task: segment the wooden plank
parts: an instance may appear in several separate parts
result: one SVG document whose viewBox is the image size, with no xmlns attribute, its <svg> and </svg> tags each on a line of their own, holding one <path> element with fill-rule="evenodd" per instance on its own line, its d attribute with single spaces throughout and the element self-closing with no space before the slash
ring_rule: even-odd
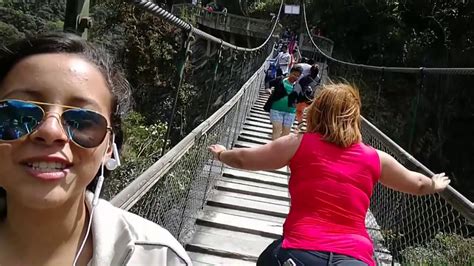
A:
<svg viewBox="0 0 474 266">
<path fill-rule="evenodd" d="M 250 115 L 250 117 L 255 117 L 263 119 L 268 119 L 266 120 L 270 121 L 269 113 L 263 114 L 262 114 L 251 112 Z"/>
<path fill-rule="evenodd" d="M 244 141 L 239 141 L 239 140 L 235 142 L 234 146 L 237 148 L 251 148 L 258 147 L 262 146 L 262 144 L 258 144 Z"/>
<path fill-rule="evenodd" d="M 197 219 L 196 224 L 202 225 L 241 232 L 263 236 L 276 239 L 282 236 L 282 224 L 273 222 L 263 221 L 258 220 L 234 215 L 204 211 L 203 215 Z"/>
<path fill-rule="evenodd" d="M 253 261 L 249 261 L 238 259 L 234 259 L 225 257 L 217 256 L 206 254 L 188 251 L 187 253 L 190 257 L 192 261 L 194 266 L 201 266 L 222 265 L 233 265 L 238 266 L 236 265 L 251 266 L 255 266 L 255 262 L 252 260 Z"/>
<path fill-rule="evenodd" d="M 271 134 L 259 132 L 248 130 L 243 129 L 240 133 L 242 137 L 243 136 L 248 136 L 255 137 L 263 139 L 272 140 L 272 136 Z"/>
<path fill-rule="evenodd" d="M 259 170 L 257 171 L 249 170 L 226 167 L 223 172 L 234 172 L 233 175 L 237 175 L 239 174 L 234 171 L 240 172 L 244 172 L 257 175 L 259 176 L 261 175 L 274 177 L 279 178 L 281 178 L 286 181 L 289 177 L 289 169 L 286 169 L 286 167 L 275 170 Z"/>
<path fill-rule="evenodd" d="M 283 224 L 285 220 L 285 218 L 264 214 L 239 210 L 227 208 L 211 206 L 206 204 L 205 209 L 208 211 L 222 213 L 239 216 L 253 219 L 272 222 Z"/>
<path fill-rule="evenodd" d="M 264 171 L 253 171 L 241 169 L 238 169 L 227 167 L 223 171 L 224 176 L 233 178 L 244 179 L 256 182 L 266 183 L 270 184 L 279 185 L 281 186 L 288 183 L 288 177 L 289 179 L 288 173 L 284 172 Z"/>
<path fill-rule="evenodd" d="M 269 115 L 269 112 L 264 111 L 263 108 L 253 107 L 251 107 L 251 113 L 254 113 L 264 115 Z"/>
<path fill-rule="evenodd" d="M 247 125 L 261 128 L 270 129 L 270 130 L 272 129 L 272 125 L 271 124 L 259 122 L 251 120 L 247 120 L 244 125 Z M 297 127 L 297 122 L 295 121 L 292 126 L 293 132 L 298 132 L 296 131 Z"/>
<path fill-rule="evenodd" d="M 238 140 L 249 142 L 262 145 L 266 144 L 272 141 L 271 139 L 264 139 L 257 137 L 250 136 L 241 134 L 238 138 Z"/>
<path fill-rule="evenodd" d="M 230 176 L 231 177 L 223 176 L 218 179 L 226 182 L 230 182 L 238 184 L 246 185 L 255 187 L 260 188 L 264 188 L 279 191 L 281 191 L 288 192 L 286 180 L 284 179 L 279 179 L 280 183 L 271 183 L 261 182 L 260 180 L 256 179 L 251 179 L 237 178 Z M 262 178 L 263 175 L 261 175 L 256 178 Z"/>
<path fill-rule="evenodd" d="M 270 199 L 261 197 L 253 196 L 230 192 L 220 191 L 215 193 L 211 199 L 207 203 L 208 205 L 218 207 L 232 209 L 261 214 L 283 218 L 287 218 L 286 217 L 289 211 L 289 202 L 280 200 L 274 200 L 270 203 Z M 275 204 L 278 202 L 280 204 Z"/>
<path fill-rule="evenodd" d="M 267 123 L 257 122 L 251 120 L 247 120 L 245 123 L 245 125 L 255 126 L 256 127 L 263 128 L 272 129 L 272 125 Z"/>
<path fill-rule="evenodd" d="M 252 131 L 267 134 L 272 134 L 272 129 L 267 128 L 263 128 L 250 125 L 248 125 L 244 124 L 243 129 L 247 130 L 248 131 Z"/>
<path fill-rule="evenodd" d="M 283 190 L 279 189 L 273 189 L 262 187 L 252 186 L 247 184 L 243 184 L 234 182 L 227 182 L 223 180 L 216 181 L 216 189 L 223 191 L 239 193 L 243 195 L 249 195 L 267 198 L 271 199 L 275 199 L 289 202 L 289 196 L 288 191 Z"/>
<path fill-rule="evenodd" d="M 264 203 L 277 205 L 281 206 L 288 207 L 290 204 L 288 200 L 276 199 L 273 198 L 254 195 L 243 194 L 238 192 L 216 190 L 210 199 L 211 200 L 217 201 L 220 197 L 231 197 L 235 198 L 239 200 L 247 201 L 251 201 Z"/>
<path fill-rule="evenodd" d="M 246 121 L 252 121 L 266 124 L 271 125 L 270 119 L 268 118 L 263 118 L 251 116 L 247 117 Z"/>
<path fill-rule="evenodd" d="M 203 226 L 198 226 L 193 240 L 187 245 L 186 249 L 194 252 L 198 251 L 201 253 L 233 259 L 255 262 L 260 254 L 268 245 L 274 241 L 274 238 L 263 237 L 258 235 L 241 232 L 237 232 L 229 230 Z"/>
</svg>

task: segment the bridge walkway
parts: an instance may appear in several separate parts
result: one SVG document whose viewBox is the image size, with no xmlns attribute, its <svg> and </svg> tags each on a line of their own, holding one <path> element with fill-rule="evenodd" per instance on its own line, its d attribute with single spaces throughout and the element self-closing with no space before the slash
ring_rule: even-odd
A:
<svg viewBox="0 0 474 266">
<path fill-rule="evenodd" d="M 290 200 L 288 189 L 289 169 L 285 167 L 274 171 L 248 171 L 224 167 L 222 177 L 219 177 L 214 187 L 214 192 L 211 198 L 207 201 L 202 214 L 196 221 L 196 230 L 192 240 L 187 244 L 186 248 L 195 265 L 255 265 L 259 255 L 271 242 L 279 238 L 282 234 L 282 227 L 289 210 Z M 259 98 L 251 109 L 234 147 L 252 147 L 262 145 L 271 141 L 271 125 L 268 114 L 262 109 L 268 95 L 260 93 Z M 373 217 L 369 211 L 366 223 L 370 233 L 376 243 L 382 242 L 382 238 Z M 391 264 L 391 257 L 388 251 L 379 245 L 376 249 L 377 255 L 381 264 Z M 298 130 L 295 122 L 293 132 Z"/>
</svg>

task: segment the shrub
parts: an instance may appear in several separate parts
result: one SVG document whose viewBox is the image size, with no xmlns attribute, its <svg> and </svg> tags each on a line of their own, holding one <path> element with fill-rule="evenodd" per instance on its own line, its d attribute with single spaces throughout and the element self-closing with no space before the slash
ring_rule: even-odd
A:
<svg viewBox="0 0 474 266">
<path fill-rule="evenodd" d="M 431 242 L 423 246 L 409 247 L 402 251 L 401 253 L 404 264 L 413 265 L 474 265 L 474 237 L 464 238 L 458 235 L 439 233 L 435 237 Z"/>
<path fill-rule="evenodd" d="M 124 132 L 125 142 L 122 148 L 121 155 L 121 167 L 114 171 L 110 177 L 105 180 L 106 184 L 104 188 L 104 198 L 110 199 L 159 159 L 162 148 L 165 142 L 165 136 L 167 128 L 165 124 L 161 123 L 146 125 L 144 117 L 140 113 L 132 112 L 124 119 L 122 127 Z"/>
</svg>

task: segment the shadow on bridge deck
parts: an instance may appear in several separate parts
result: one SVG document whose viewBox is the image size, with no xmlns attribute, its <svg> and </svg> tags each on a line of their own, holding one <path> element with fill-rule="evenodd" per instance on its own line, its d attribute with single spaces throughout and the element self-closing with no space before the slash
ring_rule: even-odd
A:
<svg viewBox="0 0 474 266">
<path fill-rule="evenodd" d="M 288 187 L 289 173 L 287 167 L 273 171 L 253 171 L 239 170 L 225 167 L 222 176 L 218 178 L 213 194 L 204 208 L 204 212 L 196 221 L 196 229 L 193 239 L 186 247 L 195 265 L 255 265 L 259 255 L 270 243 L 281 236 L 283 223 L 289 210 L 290 202 Z M 260 97 L 252 108 L 234 147 L 252 147 L 265 144 L 271 140 L 271 124 L 267 113 L 263 111 L 263 106 L 268 95 L 260 94 Z M 379 265 L 391 265 L 391 255 L 381 244 L 383 239 L 378 226 L 373 215 L 369 212 L 366 219 L 367 228 L 374 241 L 374 245 Z M 295 123 L 292 130 L 297 131 Z"/>
</svg>

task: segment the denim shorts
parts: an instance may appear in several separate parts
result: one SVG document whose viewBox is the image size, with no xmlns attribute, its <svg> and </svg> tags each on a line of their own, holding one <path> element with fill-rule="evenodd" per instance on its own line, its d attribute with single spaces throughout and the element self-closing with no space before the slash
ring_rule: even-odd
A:
<svg viewBox="0 0 474 266">
<path fill-rule="evenodd" d="M 275 110 L 271 109 L 270 112 L 270 119 L 272 123 L 275 122 L 280 123 L 284 126 L 283 127 L 291 128 L 295 119 L 295 113 L 291 113 L 280 111 Z"/>
<path fill-rule="evenodd" d="M 330 252 L 324 252 L 293 249 L 286 249 L 281 247 L 283 238 L 276 240 L 265 249 L 258 258 L 257 266 L 285 266 L 289 265 L 296 266 L 329 266 L 327 265 L 336 266 L 367 266 L 367 264 L 361 261 L 346 255 L 338 254 Z"/>
</svg>

